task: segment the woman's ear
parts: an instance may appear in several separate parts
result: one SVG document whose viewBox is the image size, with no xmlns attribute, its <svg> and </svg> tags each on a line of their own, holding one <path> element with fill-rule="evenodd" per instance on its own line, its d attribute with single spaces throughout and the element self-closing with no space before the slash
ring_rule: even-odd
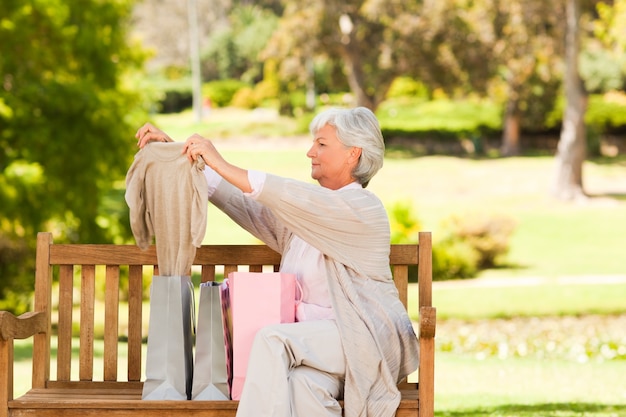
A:
<svg viewBox="0 0 626 417">
<path fill-rule="evenodd" d="M 352 147 L 351 149 L 350 156 L 352 160 L 358 160 L 360 157 L 362 152 L 362 148 L 358 147 Z"/>
</svg>

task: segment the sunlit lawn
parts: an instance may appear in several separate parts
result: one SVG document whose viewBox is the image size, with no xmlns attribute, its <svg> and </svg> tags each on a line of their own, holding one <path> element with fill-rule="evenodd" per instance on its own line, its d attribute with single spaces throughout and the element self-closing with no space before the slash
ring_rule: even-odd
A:
<svg viewBox="0 0 626 417">
<path fill-rule="evenodd" d="M 568 417 L 572 416 L 603 417 L 626 416 L 626 385 L 623 378 L 626 373 L 626 361 L 595 363 L 580 363 L 559 360 L 511 359 L 502 360 L 494 357 L 480 359 L 470 355 L 460 355 L 438 352 L 436 362 L 435 414 L 442 417 L 447 416 L 540 417 L 549 416 Z"/>
</svg>

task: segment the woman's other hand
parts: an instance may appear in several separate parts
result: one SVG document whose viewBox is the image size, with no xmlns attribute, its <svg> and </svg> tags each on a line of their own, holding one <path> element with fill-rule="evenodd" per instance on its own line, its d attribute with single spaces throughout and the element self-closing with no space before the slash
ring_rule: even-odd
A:
<svg viewBox="0 0 626 417">
<path fill-rule="evenodd" d="M 188 138 L 183 149 L 182 153 L 186 154 L 190 161 L 195 161 L 198 157 L 202 157 L 207 165 L 215 169 L 215 164 L 221 161 L 223 162 L 223 159 L 211 141 L 203 137 L 198 134 L 194 134 Z"/>
<path fill-rule="evenodd" d="M 247 170 L 238 167 L 231 164 L 225 160 L 215 147 L 211 141 L 197 134 L 194 134 L 188 138 L 183 149 L 182 153 L 187 155 L 187 158 L 191 161 L 195 161 L 200 157 L 204 160 L 205 164 L 216 172 L 226 180 L 243 191 L 248 193 L 252 191 L 248 176 Z"/>
<path fill-rule="evenodd" d="M 150 142 L 174 142 L 167 134 L 150 123 L 146 123 L 138 130 L 135 136 L 138 140 L 137 145 L 139 148 L 143 148 L 147 144 Z"/>
</svg>

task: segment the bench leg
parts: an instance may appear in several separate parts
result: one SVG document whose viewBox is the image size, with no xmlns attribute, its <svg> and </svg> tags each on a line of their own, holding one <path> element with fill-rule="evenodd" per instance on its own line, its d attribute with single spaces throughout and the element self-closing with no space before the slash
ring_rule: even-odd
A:
<svg viewBox="0 0 626 417">
<path fill-rule="evenodd" d="M 8 417 L 8 402 L 13 399 L 13 348 L 14 346 L 13 339 L 3 340 L 0 337 L 0 363 L 7 372 L 0 372 L 0 417 Z"/>
</svg>

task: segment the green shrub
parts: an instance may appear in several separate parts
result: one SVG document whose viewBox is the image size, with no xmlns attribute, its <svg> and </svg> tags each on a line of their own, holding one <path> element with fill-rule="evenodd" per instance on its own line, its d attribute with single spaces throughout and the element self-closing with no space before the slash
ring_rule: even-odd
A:
<svg viewBox="0 0 626 417">
<path fill-rule="evenodd" d="M 445 239 L 434 243 L 432 248 L 433 256 L 432 260 L 433 264 L 433 280 L 463 279 L 475 277 L 478 271 L 478 263 L 480 255 L 474 247 L 468 242 L 457 239 Z"/>
<path fill-rule="evenodd" d="M 249 87 L 247 83 L 234 79 L 226 79 L 224 80 L 217 80 L 208 82 L 203 85 L 203 96 L 209 98 L 214 106 L 219 107 L 225 107 L 229 105 L 238 91 L 245 87 Z"/>
<path fill-rule="evenodd" d="M 510 244 L 510 239 L 515 227 L 515 221 L 511 218 L 503 215 L 499 215 L 482 213 L 475 213 L 462 216 L 458 215 L 452 216 L 444 222 L 444 235 L 446 239 L 453 242 L 458 241 L 467 243 L 478 253 L 477 268 L 482 269 L 493 267 L 508 253 Z"/>
<path fill-rule="evenodd" d="M 593 126 L 596 132 L 606 132 L 626 126 L 626 94 L 622 92 L 611 91 L 604 94 L 593 94 L 589 96 L 588 107 L 585 116 L 585 123 L 589 126 Z M 563 97 L 558 97 L 554 110 L 547 115 L 546 120 L 546 126 L 549 128 L 558 128 L 562 121 L 563 113 L 565 106 L 565 102 Z"/>
<path fill-rule="evenodd" d="M 388 209 L 389 215 L 391 234 L 391 243 L 416 243 L 418 240 L 418 233 L 421 228 L 421 224 L 413 212 L 413 208 L 411 202 L 396 202 Z"/>
<path fill-rule="evenodd" d="M 444 222 L 442 230 L 434 232 L 433 251 L 433 276 L 435 280 L 463 279 L 475 277 L 480 269 L 492 267 L 509 251 L 509 240 L 515 224 L 513 220 L 504 216 L 477 213 L 465 216 L 452 216 Z M 388 210 L 391 230 L 391 244 L 414 243 L 418 241 L 418 233 L 422 228 L 411 203 L 402 201 L 394 203 Z M 417 279 L 417 269 L 412 267 L 409 271 L 409 281 L 414 283 Z"/>
<path fill-rule="evenodd" d="M 387 98 L 412 97 L 427 99 L 429 98 L 428 90 L 424 84 L 411 78 L 412 77 L 402 76 L 396 78 L 392 83 L 387 94 Z"/>
<path fill-rule="evenodd" d="M 498 131 L 501 127 L 502 119 L 500 106 L 487 100 L 453 100 L 443 99 L 428 101 L 422 99 L 402 97 L 387 100 L 378 107 L 376 113 L 385 136 L 426 137 L 458 139 L 478 134 L 487 134 Z"/>
<path fill-rule="evenodd" d="M 259 103 L 256 99 L 256 96 L 252 88 L 247 86 L 238 90 L 233 97 L 231 103 L 232 106 L 242 108 L 249 109 L 253 109 L 257 107 Z"/>
<path fill-rule="evenodd" d="M 254 93 L 255 99 L 260 105 L 264 102 L 269 100 L 273 100 L 277 99 L 280 93 L 279 91 L 280 89 L 279 83 L 275 80 L 270 78 L 271 79 L 266 79 L 256 84 L 254 88 Z"/>
</svg>

